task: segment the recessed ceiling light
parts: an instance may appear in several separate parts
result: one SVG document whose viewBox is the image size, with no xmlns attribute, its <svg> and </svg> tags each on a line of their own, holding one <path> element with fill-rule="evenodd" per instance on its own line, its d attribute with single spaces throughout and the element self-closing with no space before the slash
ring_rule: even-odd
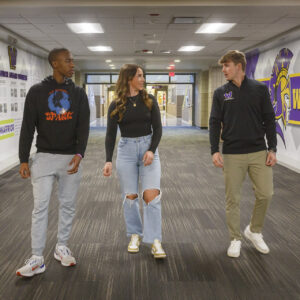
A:
<svg viewBox="0 0 300 300">
<path fill-rule="evenodd" d="M 108 65 L 111 67 L 115 67 L 115 65 L 113 64 Z"/>
<path fill-rule="evenodd" d="M 236 23 L 203 23 L 195 33 L 204 33 L 217 34 L 224 33 L 228 31 L 236 25 Z"/>
<path fill-rule="evenodd" d="M 187 46 L 183 46 L 178 49 L 178 51 L 187 52 L 194 52 L 202 50 L 205 47 L 203 46 L 198 46 L 191 45 Z"/>
<path fill-rule="evenodd" d="M 175 64 L 171 64 L 168 66 L 172 67 L 175 67 Z"/>
<path fill-rule="evenodd" d="M 107 63 L 111 63 L 113 61 L 109 59 L 108 58 L 105 62 Z"/>
<path fill-rule="evenodd" d="M 160 52 L 164 54 L 170 54 L 171 52 L 171 50 L 161 50 Z"/>
<path fill-rule="evenodd" d="M 100 23 L 67 23 L 67 26 L 74 32 L 78 34 L 91 33 L 102 33 L 104 32 Z"/>
<path fill-rule="evenodd" d="M 182 62 L 180 61 L 182 60 L 177 59 L 173 61 L 176 63 Z"/>
<path fill-rule="evenodd" d="M 108 51 L 112 51 L 112 48 L 109 46 L 91 46 L 87 48 L 92 51 L 102 51 L 100 52 Z"/>
</svg>

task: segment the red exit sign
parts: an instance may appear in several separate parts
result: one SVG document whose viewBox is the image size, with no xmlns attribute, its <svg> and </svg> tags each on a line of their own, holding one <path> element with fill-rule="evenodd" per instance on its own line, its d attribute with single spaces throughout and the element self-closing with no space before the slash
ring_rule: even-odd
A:
<svg viewBox="0 0 300 300">
<path fill-rule="evenodd" d="M 169 76 L 172 77 L 176 76 L 175 75 L 175 72 L 169 72 Z"/>
</svg>

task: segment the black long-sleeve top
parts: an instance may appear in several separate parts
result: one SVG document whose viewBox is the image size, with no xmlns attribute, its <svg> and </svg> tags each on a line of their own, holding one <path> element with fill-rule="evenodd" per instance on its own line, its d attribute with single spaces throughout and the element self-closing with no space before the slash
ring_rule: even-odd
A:
<svg viewBox="0 0 300 300">
<path fill-rule="evenodd" d="M 157 101 L 153 95 L 147 95 L 152 99 L 153 103 L 151 111 L 148 108 L 143 102 L 141 92 L 137 96 L 128 98 L 126 105 L 126 110 L 121 121 L 118 122 L 119 117 L 118 113 L 111 118 L 110 115 L 116 106 L 116 101 L 112 102 L 109 107 L 107 117 L 107 129 L 105 142 L 106 154 L 106 162 L 111 162 L 112 160 L 115 144 L 118 126 L 119 125 L 122 137 L 139 137 L 149 135 L 153 131 L 151 144 L 149 148 L 149 151 L 155 152 L 162 135 L 162 127 L 159 107 Z"/>
<path fill-rule="evenodd" d="M 64 83 L 58 84 L 51 75 L 40 83 L 31 87 L 26 97 L 22 124 L 19 143 L 19 158 L 21 163 L 28 162 L 31 147 L 35 130 L 37 130 L 37 137 L 36 144 L 38 152 L 58 154 L 79 154 L 84 155 L 88 139 L 89 131 L 90 112 L 88 100 L 85 91 L 81 88 L 76 86 L 69 78 Z"/>
<path fill-rule="evenodd" d="M 219 151 L 219 143 L 221 128 L 222 127 L 223 153 L 226 154 L 240 154 L 256 152 L 266 149 L 265 135 L 267 140 L 269 150 L 276 151 L 277 141 L 276 133 L 275 114 L 270 99 L 270 95 L 267 86 L 263 83 L 245 77 L 240 87 L 238 87 L 230 81 L 214 91 L 212 107 L 209 123 L 209 130 L 211 149 L 211 155 Z"/>
</svg>

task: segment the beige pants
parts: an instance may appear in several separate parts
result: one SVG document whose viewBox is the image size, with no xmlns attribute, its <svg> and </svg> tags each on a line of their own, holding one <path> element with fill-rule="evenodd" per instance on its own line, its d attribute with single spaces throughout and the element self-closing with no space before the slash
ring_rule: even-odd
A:
<svg viewBox="0 0 300 300">
<path fill-rule="evenodd" d="M 265 166 L 267 154 L 266 150 L 247 154 L 224 154 L 224 172 L 226 196 L 226 218 L 231 240 L 236 239 L 241 240 L 240 225 L 240 209 L 241 187 L 247 173 L 247 171 L 252 182 L 256 199 L 250 225 L 250 231 L 257 233 L 261 233 L 265 216 L 273 194 L 273 178 L 272 167 Z"/>
</svg>

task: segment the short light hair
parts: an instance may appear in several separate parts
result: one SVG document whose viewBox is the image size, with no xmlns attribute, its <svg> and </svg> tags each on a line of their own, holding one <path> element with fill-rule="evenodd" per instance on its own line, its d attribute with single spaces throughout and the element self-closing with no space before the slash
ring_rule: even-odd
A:
<svg viewBox="0 0 300 300">
<path fill-rule="evenodd" d="M 242 67 L 242 70 L 245 71 L 246 67 L 246 58 L 244 53 L 240 51 L 236 50 L 231 50 L 229 51 L 218 60 L 219 64 L 221 64 L 226 63 L 231 61 L 236 65 L 239 63 L 241 63 Z"/>
<path fill-rule="evenodd" d="M 51 66 L 52 67 L 53 67 L 52 62 L 56 60 L 58 54 L 62 52 L 71 52 L 68 49 L 64 48 L 56 48 L 52 49 L 49 53 L 48 57 L 48 61 Z"/>
</svg>

